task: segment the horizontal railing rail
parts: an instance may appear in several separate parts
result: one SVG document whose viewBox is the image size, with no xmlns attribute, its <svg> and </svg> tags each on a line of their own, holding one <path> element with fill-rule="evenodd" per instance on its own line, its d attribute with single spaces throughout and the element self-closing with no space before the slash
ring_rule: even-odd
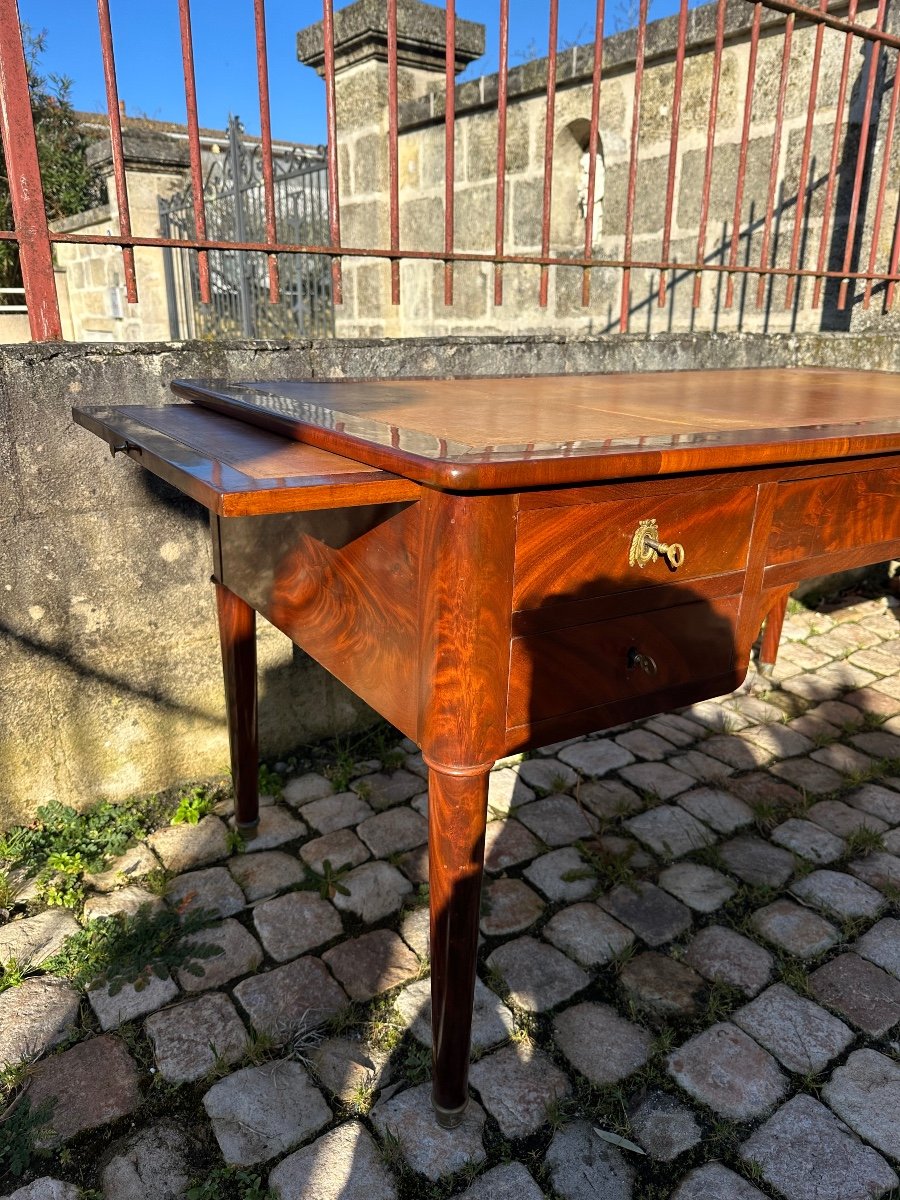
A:
<svg viewBox="0 0 900 1200">
<path fill-rule="evenodd" d="M 663 201 L 655 253 L 635 222 L 645 198 L 639 191 L 648 70 L 660 53 L 649 32 L 648 0 L 639 0 L 628 103 L 630 117 L 619 176 L 625 204 L 616 234 L 597 239 L 598 162 L 603 154 L 601 112 L 608 73 L 604 63 L 604 0 L 590 3 L 593 20 L 585 158 L 586 186 L 580 244 L 561 253 L 553 244 L 555 141 L 560 90 L 559 0 L 547 0 L 547 56 L 541 60 L 543 155 L 534 246 L 527 249 L 510 243 L 510 0 L 495 0 L 499 53 L 496 101 L 482 107 L 495 119 L 497 164 L 493 177 L 493 233 L 485 249 L 461 248 L 457 129 L 464 117 L 457 109 L 457 20 L 455 0 L 446 0 L 442 114 L 443 144 L 442 218 L 439 245 L 417 246 L 406 238 L 400 173 L 400 71 L 397 0 L 386 0 L 386 244 L 348 244 L 344 236 L 336 30 L 341 18 L 330 0 L 322 2 L 328 213 L 328 244 L 298 244 L 279 239 L 269 97 L 265 0 L 253 0 L 265 237 L 224 241 L 208 236 L 190 0 L 172 0 L 178 8 L 195 237 L 139 236 L 132 227 L 109 0 L 97 0 L 99 44 L 102 50 L 118 234 L 51 229 L 47 221 L 16 0 L 0 0 L 0 130 L 10 188 L 14 228 L 0 231 L 0 239 L 17 246 L 33 339 L 54 340 L 62 336 L 53 267 L 54 247 L 70 244 L 120 248 L 127 301 L 139 301 L 135 251 L 143 247 L 189 249 L 197 254 L 200 300 L 210 303 L 209 252 L 226 248 L 266 256 L 270 301 L 280 300 L 279 254 L 317 255 L 331 260 L 334 303 L 343 302 L 342 262 L 363 258 L 389 263 L 391 304 L 401 304 L 401 262 L 435 262 L 443 271 L 443 303 L 450 309 L 458 299 L 454 270 L 459 264 L 482 263 L 491 269 L 493 304 L 503 305 L 505 274 L 510 267 L 537 267 L 534 303 L 546 308 L 551 271 L 580 271 L 582 307 L 590 306 L 594 272 L 619 272 L 618 329 L 628 331 L 635 272 L 653 272 L 661 308 L 676 276 L 693 273 L 692 306 L 700 307 L 703 278 L 725 277 L 724 309 L 732 308 L 739 279 L 756 280 L 749 302 L 760 309 L 772 303 L 771 283 L 785 279 L 783 307 L 796 305 L 799 284 L 809 283 L 808 304 L 819 309 L 827 284 L 833 286 L 838 311 L 858 302 L 868 309 L 877 288 L 883 309 L 892 307 L 900 274 L 900 168 L 893 153 L 899 89 L 895 85 L 900 36 L 889 28 L 888 0 L 856 1 L 811 7 L 792 0 L 738 0 L 747 12 L 747 53 L 738 105 L 740 137 L 726 146 L 737 166 L 728 188 L 732 214 L 719 255 L 709 254 L 714 192 L 724 146 L 720 133 L 723 75 L 735 0 L 716 0 L 709 56 L 708 108 L 700 179 L 690 257 L 675 251 L 677 194 L 688 68 L 696 49 L 689 46 L 689 0 L 679 3 L 667 97 L 668 145 L 657 183 Z M 755 107 L 762 94 L 774 110 L 771 147 L 754 230 L 744 218 Z M 790 152 L 799 158 L 790 185 L 786 173 L 786 106 L 801 70 L 808 100 Z M 760 47 L 773 28 L 762 17 L 776 11 L 782 50 L 776 78 L 759 81 Z M 826 167 L 814 187 L 808 180 L 814 164 L 823 169 L 813 145 L 823 107 L 832 114 Z M 837 78 L 821 70 L 826 35 L 843 39 Z M 800 29 L 816 32 L 811 57 L 798 63 L 791 56 Z"/>
</svg>

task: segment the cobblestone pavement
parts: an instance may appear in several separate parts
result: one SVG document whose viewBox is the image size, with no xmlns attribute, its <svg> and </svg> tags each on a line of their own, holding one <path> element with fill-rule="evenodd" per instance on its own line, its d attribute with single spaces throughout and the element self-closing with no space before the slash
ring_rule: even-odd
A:
<svg viewBox="0 0 900 1200">
<path fill-rule="evenodd" d="M 442 1197 L 589 1200 L 873 1200 L 900 1195 L 900 613 L 893 600 L 851 598 L 832 610 L 789 615 L 773 680 L 753 675 L 741 693 L 499 764 L 492 776 L 470 1106 L 460 1130 L 440 1130 L 430 1117 L 425 768 L 410 742 L 386 759 L 356 764 L 339 786 L 320 773 L 297 776 L 264 809 L 258 838 L 230 857 L 226 813 L 160 830 L 97 881 L 83 920 L 148 903 L 214 911 L 214 923 L 190 936 L 217 954 L 161 972 L 142 990 L 97 986 L 82 996 L 66 983 L 40 973 L 0 995 L 0 1060 L 42 1050 L 28 1093 L 32 1106 L 58 1098 L 42 1158 L 15 1200 L 75 1200 L 74 1181 L 106 1199 L 182 1197 L 191 1183 L 219 1180 L 219 1189 L 194 1194 L 310 1200 Z M 0 959 L 39 962 L 76 926 L 60 909 L 0 927 Z M 171 874 L 165 901 L 147 891 L 141 878 L 160 866 Z"/>
</svg>

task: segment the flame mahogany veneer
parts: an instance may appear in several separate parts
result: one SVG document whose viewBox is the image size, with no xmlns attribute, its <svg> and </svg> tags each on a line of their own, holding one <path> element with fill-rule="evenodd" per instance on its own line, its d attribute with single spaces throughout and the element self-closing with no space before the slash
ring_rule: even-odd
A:
<svg viewBox="0 0 900 1200">
<path fill-rule="evenodd" d="M 429 836 L 435 1109 L 442 1124 L 456 1124 L 465 1108 L 489 771 L 498 757 L 728 692 L 743 681 L 760 624 L 767 621 L 760 662 L 773 665 L 787 596 L 800 579 L 900 555 L 900 376 L 819 370 L 741 371 L 526 379 L 226 384 L 193 380 L 172 385 L 191 404 L 75 409 L 75 420 L 209 508 L 238 822 L 250 830 L 258 815 L 254 615 L 258 611 L 421 747 L 429 768 Z M 684 548 L 677 568 L 661 556 L 641 567 L 629 559 L 645 535 Z M 638 530 L 648 519 L 657 522 L 656 535 Z"/>
</svg>

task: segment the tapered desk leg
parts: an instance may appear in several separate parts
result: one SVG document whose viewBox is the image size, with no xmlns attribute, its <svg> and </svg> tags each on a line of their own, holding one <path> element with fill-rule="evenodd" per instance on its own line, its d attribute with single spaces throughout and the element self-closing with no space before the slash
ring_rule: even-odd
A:
<svg viewBox="0 0 900 1200">
<path fill-rule="evenodd" d="M 235 800 L 235 819 L 238 829 L 248 833 L 258 826 L 258 738 L 255 611 L 225 586 L 216 582 L 217 610 L 225 686 L 227 719 Z"/>
<path fill-rule="evenodd" d="M 484 769 L 470 775 L 448 774 L 431 767 L 429 773 L 429 848 L 433 1062 L 433 1104 L 439 1124 L 452 1129 L 462 1121 L 466 1104 L 484 853 L 488 774 Z"/>
<path fill-rule="evenodd" d="M 759 655 L 758 666 L 760 674 L 771 677 L 776 662 L 788 601 L 792 588 L 781 592 L 769 612 L 765 622 Z"/>
</svg>

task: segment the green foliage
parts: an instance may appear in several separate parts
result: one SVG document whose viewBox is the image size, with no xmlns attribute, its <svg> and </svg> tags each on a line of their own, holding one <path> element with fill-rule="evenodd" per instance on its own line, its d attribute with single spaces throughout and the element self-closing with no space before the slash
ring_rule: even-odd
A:
<svg viewBox="0 0 900 1200">
<path fill-rule="evenodd" d="M 34 1153 L 36 1135 L 51 1119 L 55 1101 L 47 1100 L 36 1108 L 32 1107 L 27 1095 L 20 1094 L 18 1098 L 7 1105 L 5 1111 L 0 1116 L 0 1183 L 10 1179 L 18 1179 L 29 1169 Z"/>
<path fill-rule="evenodd" d="M 32 113 L 47 216 L 51 220 L 81 212 L 99 203 L 102 195 L 102 182 L 97 171 L 88 164 L 86 156 L 88 142 L 81 130 L 70 100 L 72 80 L 56 74 L 41 75 L 38 62 L 46 46 L 46 30 L 34 34 L 26 24 L 22 29 Z M 14 243 L 0 241 L 0 286 L 21 286 L 18 256 Z M 0 228 L 9 229 L 13 224 L 9 181 L 0 170 Z"/>
<path fill-rule="evenodd" d="M 80 908 L 84 895 L 84 875 L 102 870 L 110 858 L 118 856 L 135 840 L 145 834 L 152 825 L 157 801 L 152 797 L 146 801 L 119 804 L 102 801 L 84 813 L 55 801 L 38 809 L 36 821 L 32 825 L 16 827 L 0 837 L 0 860 L 16 868 L 23 876 L 36 878 L 38 898 L 47 904 L 73 909 Z M 7 884 L 6 895 L 10 891 L 9 879 L 4 876 Z"/>
<path fill-rule="evenodd" d="M 202 818 L 212 813 L 216 802 L 215 797 L 211 795 L 204 786 L 195 786 L 181 796 L 177 807 L 171 819 L 173 825 L 184 824 L 197 825 Z"/>
<path fill-rule="evenodd" d="M 350 869 L 350 863 L 337 869 L 332 866 L 330 860 L 326 859 L 323 863 L 322 875 L 319 875 L 307 868 L 309 875 L 314 882 L 322 899 L 332 899 L 335 894 L 350 895 L 350 891 L 341 881 L 342 877 L 346 875 Z"/>
<path fill-rule="evenodd" d="M 0 966 L 0 993 L 12 987 L 18 986 L 22 982 L 26 975 L 26 969 L 17 962 L 16 958 L 11 958 L 2 966 Z"/>
<path fill-rule="evenodd" d="M 284 783 L 282 776 L 277 772 L 271 769 L 266 764 L 260 763 L 258 773 L 258 785 L 260 794 L 272 796 L 277 799 L 282 796 Z"/>
<path fill-rule="evenodd" d="M 66 978 L 83 987 L 95 982 L 109 986 L 110 994 L 116 995 L 126 983 L 141 991 L 153 977 L 164 978 L 177 968 L 199 977 L 204 973 L 200 961 L 221 955 L 221 947 L 198 940 L 185 942 L 186 935 L 198 932 L 216 918 L 214 913 L 199 910 L 180 915 L 172 910 L 155 911 L 148 906 L 143 906 L 134 915 L 119 914 L 94 920 L 85 928 L 67 939 L 61 951 L 43 964 L 45 970 Z"/>
<path fill-rule="evenodd" d="M 186 1194 L 187 1200 L 269 1200 L 275 1196 L 266 1186 L 264 1176 L 255 1171 L 232 1167 L 222 1167 L 214 1169 L 202 1179 L 195 1179 Z"/>
</svg>

